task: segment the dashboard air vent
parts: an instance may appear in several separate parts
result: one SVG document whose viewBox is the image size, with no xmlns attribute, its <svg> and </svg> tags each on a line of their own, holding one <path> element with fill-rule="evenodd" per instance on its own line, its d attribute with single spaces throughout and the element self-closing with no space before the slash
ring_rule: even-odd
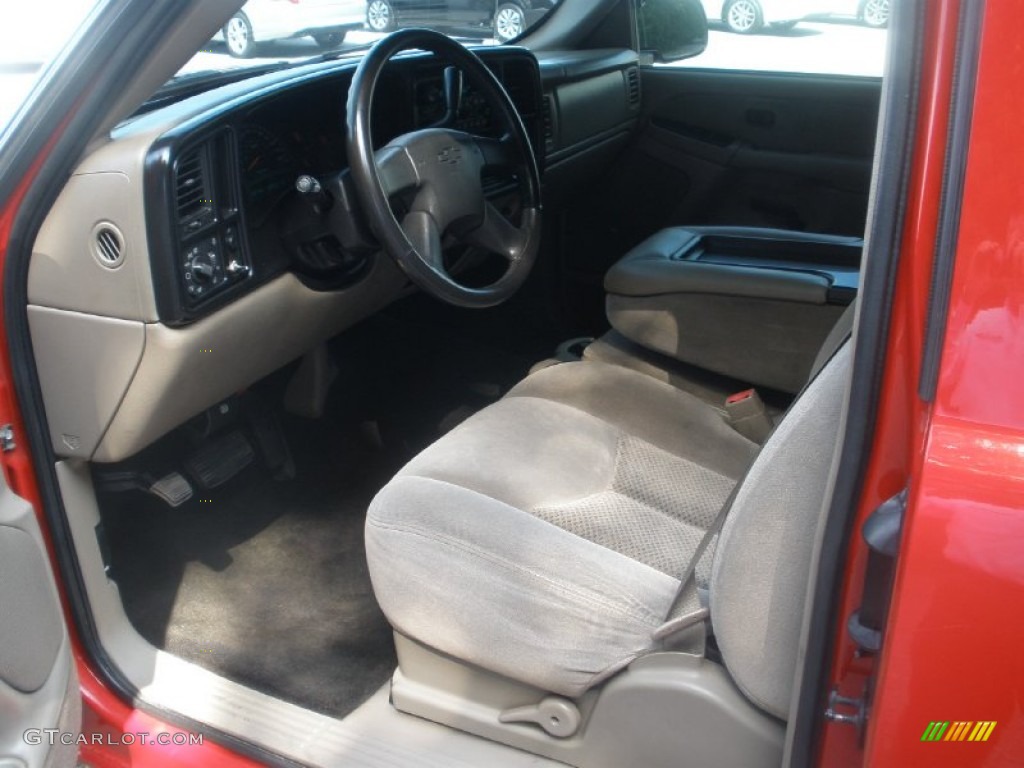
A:
<svg viewBox="0 0 1024 768">
<path fill-rule="evenodd" d="M 176 189 L 176 203 L 179 223 L 185 235 L 198 231 L 213 221 L 213 205 L 207 171 L 206 145 L 193 149 L 182 155 L 177 162 L 175 179 Z"/>
<path fill-rule="evenodd" d="M 543 99 L 542 112 L 543 128 L 545 145 L 548 150 L 553 149 L 555 144 L 554 115 L 553 97 L 547 93 Z"/>
<path fill-rule="evenodd" d="M 93 229 L 91 242 L 93 255 L 97 262 L 102 266 L 109 269 L 116 269 L 124 262 L 125 248 L 123 235 L 114 225 L 108 222 L 101 222 Z"/>
<path fill-rule="evenodd" d="M 636 106 L 640 103 L 641 97 L 641 87 L 640 74 L 638 68 L 632 67 L 626 71 L 626 78 L 627 98 L 630 106 Z"/>
</svg>

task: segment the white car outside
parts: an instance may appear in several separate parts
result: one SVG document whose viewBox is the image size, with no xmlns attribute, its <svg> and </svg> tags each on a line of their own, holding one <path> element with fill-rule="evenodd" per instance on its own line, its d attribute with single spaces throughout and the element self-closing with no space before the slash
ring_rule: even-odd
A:
<svg viewBox="0 0 1024 768">
<path fill-rule="evenodd" d="M 875 28 L 882 28 L 888 26 L 890 10 L 890 0 L 828 0 L 824 4 L 824 15 L 831 17 L 840 17 L 855 18 L 864 25 Z"/>
<path fill-rule="evenodd" d="M 249 0 L 225 25 L 215 39 L 224 39 L 230 55 L 242 58 L 252 56 L 257 43 L 281 39 L 310 36 L 323 48 L 328 49 L 341 45 L 348 30 L 361 28 L 366 14 L 366 0 Z"/>
<path fill-rule="evenodd" d="M 828 0 L 701 0 L 708 20 L 712 22 L 721 21 L 732 31 L 743 34 L 757 33 L 767 27 L 788 28 L 808 16 L 826 14 L 830 9 Z"/>
</svg>

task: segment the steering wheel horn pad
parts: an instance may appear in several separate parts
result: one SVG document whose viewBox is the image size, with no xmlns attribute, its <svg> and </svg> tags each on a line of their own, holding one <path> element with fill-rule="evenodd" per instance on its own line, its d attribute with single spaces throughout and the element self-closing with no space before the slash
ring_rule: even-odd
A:
<svg viewBox="0 0 1024 768">
<path fill-rule="evenodd" d="M 457 42 L 432 30 L 408 29 L 391 34 L 377 43 L 360 63 L 350 88 L 347 113 L 347 149 L 356 195 L 368 219 L 368 225 L 385 250 L 419 288 L 449 303 L 466 307 L 489 307 L 503 302 L 519 288 L 527 276 L 538 252 L 541 217 L 539 172 L 527 132 L 506 91 L 478 57 Z M 445 127 L 431 127 L 401 135 L 379 150 L 373 150 L 370 120 L 374 92 L 384 65 L 397 53 L 412 49 L 423 49 L 460 68 L 487 101 L 506 134 L 502 139 L 488 138 Z M 508 267 L 497 281 L 480 289 L 456 282 L 444 269 L 441 245 L 445 236 L 504 256 Z M 518 227 L 485 198 L 481 174 L 486 167 L 503 167 L 515 170 L 521 189 L 523 207 Z M 403 192 L 412 199 L 401 222 L 395 218 L 389 198 Z"/>
</svg>

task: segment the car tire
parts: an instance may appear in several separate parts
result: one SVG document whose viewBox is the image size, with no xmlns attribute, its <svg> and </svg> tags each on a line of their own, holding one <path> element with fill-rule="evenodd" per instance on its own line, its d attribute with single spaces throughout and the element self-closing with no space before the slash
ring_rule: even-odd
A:
<svg viewBox="0 0 1024 768">
<path fill-rule="evenodd" d="M 381 33 L 392 31 L 395 27 L 395 17 L 394 10 L 391 4 L 388 0 L 372 0 L 367 4 L 366 21 L 367 26 L 371 31 Z"/>
<path fill-rule="evenodd" d="M 231 56 L 237 58 L 248 58 L 254 55 L 256 44 L 251 23 L 243 12 L 238 12 L 228 20 L 223 29 L 223 34 L 227 49 Z"/>
<path fill-rule="evenodd" d="M 723 10 L 723 21 L 730 31 L 740 34 L 752 34 L 761 30 L 764 26 L 763 15 L 760 5 L 756 0 L 729 0 Z"/>
<path fill-rule="evenodd" d="M 501 3 L 495 13 L 492 27 L 495 38 L 502 44 L 518 37 L 525 31 L 526 23 L 524 11 L 519 5 L 512 3 Z"/>
<path fill-rule="evenodd" d="M 886 28 L 889 22 L 890 6 L 889 0 L 863 0 L 858 15 L 860 21 L 865 25 L 874 28 Z"/>
<path fill-rule="evenodd" d="M 344 42 L 347 30 L 335 30 L 337 31 L 314 33 L 312 36 L 319 48 L 323 50 L 332 50 L 337 48 Z"/>
</svg>

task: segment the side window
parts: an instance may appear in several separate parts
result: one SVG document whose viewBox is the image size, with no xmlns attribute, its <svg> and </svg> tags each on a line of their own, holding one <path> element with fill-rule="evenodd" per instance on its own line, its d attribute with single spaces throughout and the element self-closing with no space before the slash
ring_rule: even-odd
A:
<svg viewBox="0 0 1024 768">
<path fill-rule="evenodd" d="M 637 0 L 638 34 L 641 50 L 650 51 L 656 65 L 755 71 L 880 77 L 883 71 L 891 0 Z M 692 12 L 697 5 L 702 8 L 708 23 L 708 44 L 701 54 L 684 59 L 666 52 L 664 40 L 673 36 L 685 7 Z"/>
</svg>

